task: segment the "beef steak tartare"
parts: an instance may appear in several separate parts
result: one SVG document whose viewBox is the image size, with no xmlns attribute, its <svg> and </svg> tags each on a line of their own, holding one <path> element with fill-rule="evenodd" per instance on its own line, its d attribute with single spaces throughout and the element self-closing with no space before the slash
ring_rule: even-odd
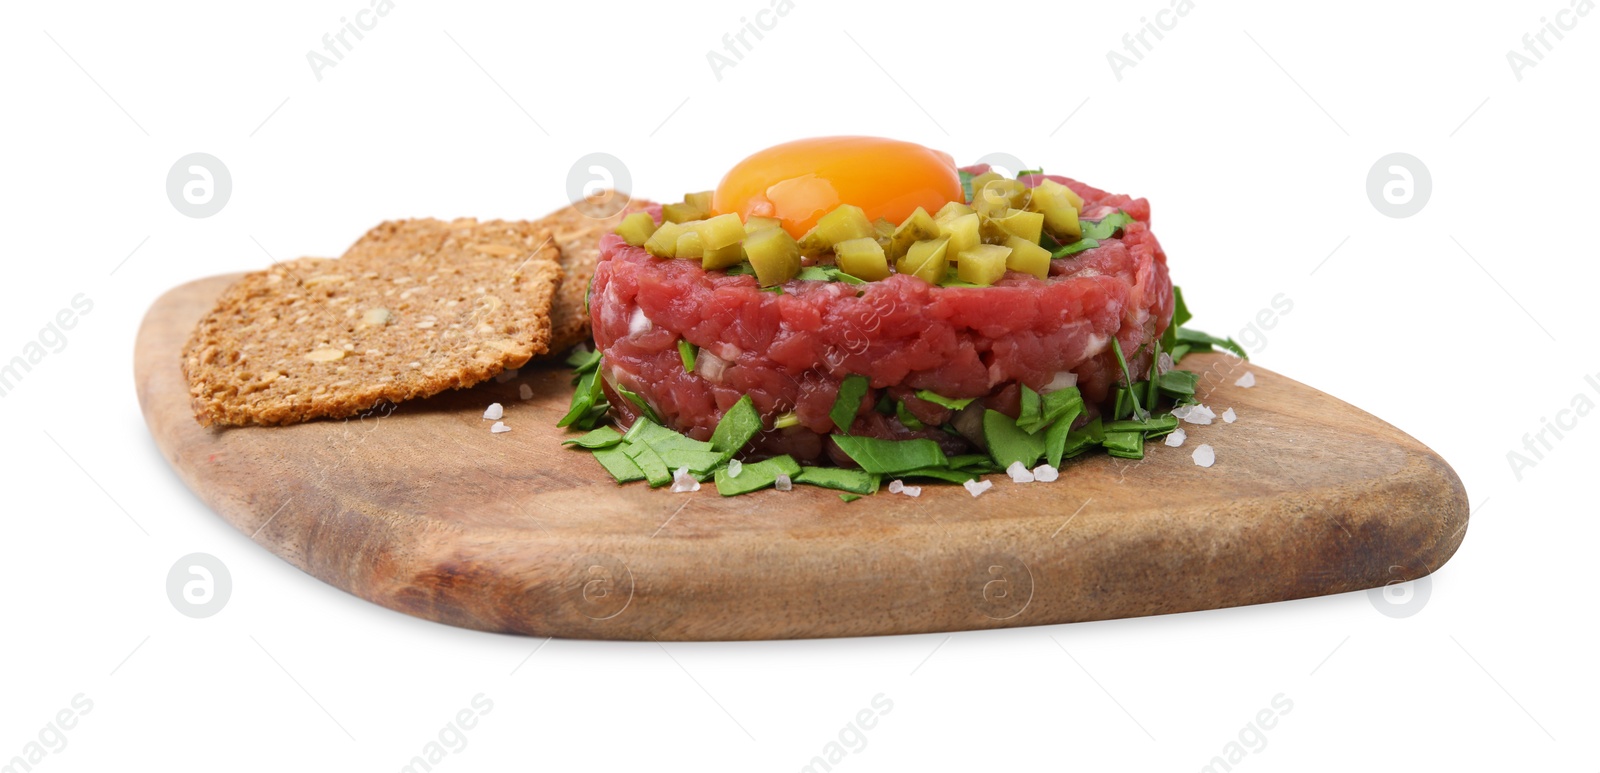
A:
<svg viewBox="0 0 1600 773">
<path fill-rule="evenodd" d="M 1100 190 L 1068 178 L 1034 174 L 1018 178 L 1023 187 L 1064 186 L 1082 200 L 1078 210 L 1087 225 L 1101 224 L 1109 235 L 1053 253 L 1044 276 L 1008 269 L 986 284 L 955 280 L 935 284 L 908 270 L 864 283 L 802 268 L 789 280 L 763 287 L 762 276 L 704 267 L 710 261 L 665 259 L 615 233 L 603 236 L 588 305 L 607 398 L 621 425 L 630 425 L 643 413 L 697 440 L 708 440 L 724 413 L 747 394 L 763 419 L 764 431 L 746 451 L 748 457 L 789 454 L 799 461 L 850 462 L 828 438 L 836 432 L 887 439 L 933 438 L 950 454 L 974 450 L 973 433 L 958 430 L 985 407 L 1016 418 L 1023 386 L 1042 393 L 1076 384 L 1087 408 L 1079 423 L 1112 410 L 1113 390 L 1123 374 L 1111 341 L 1115 337 L 1132 373 L 1149 372 L 1158 339 L 1172 321 L 1175 300 L 1164 253 L 1151 230 L 1149 202 Z M 854 374 L 868 382 L 847 428 L 835 425 L 841 384 Z M 831 256 L 806 255 L 804 264 L 824 268 Z M 963 170 L 972 176 L 988 171 L 982 167 Z"/>
</svg>

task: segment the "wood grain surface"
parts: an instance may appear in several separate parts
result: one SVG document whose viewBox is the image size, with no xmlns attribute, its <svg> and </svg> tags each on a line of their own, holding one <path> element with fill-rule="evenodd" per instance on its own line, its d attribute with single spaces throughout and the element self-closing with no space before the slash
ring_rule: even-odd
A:
<svg viewBox="0 0 1600 773">
<path fill-rule="evenodd" d="M 1469 508 L 1461 482 L 1445 461 L 1393 426 L 1319 391 L 1225 355 L 1193 355 L 1183 366 L 1201 373 L 1200 394 L 1218 412 L 1235 407 L 1238 423 L 1185 427 L 1190 437 L 1182 449 L 1153 444 L 1139 463 L 1097 455 L 1067 463 L 1056 483 L 1014 484 L 1000 474 L 993 489 L 976 500 L 959 486 L 925 485 L 920 499 L 882 493 L 846 505 L 833 492 L 804 486 L 723 499 L 710 483 L 691 495 L 614 483 L 588 454 L 564 449 L 556 425 L 570 396 L 569 371 L 559 367 L 526 367 L 518 378 L 374 411 L 361 418 L 273 428 L 203 429 L 193 418 L 179 360 L 182 342 L 232 277 L 224 275 L 177 287 L 153 304 L 137 337 L 135 367 L 138 396 L 152 436 L 180 478 L 219 515 L 267 549 L 327 584 L 407 614 L 467 628 L 569 638 L 711 640 L 857 636 L 1051 624 L 1229 607 L 1359 590 L 1427 575 L 1451 557 L 1464 536 Z M 504 403 L 509 433 L 492 435 L 481 414 L 492 401 Z M 1190 453 L 1202 442 L 1216 449 L 1215 467 L 1196 467 Z M 1233 385 L 1246 369 L 1255 372 L 1256 388 Z M 533 388 L 532 400 L 518 400 L 520 383 Z"/>
</svg>

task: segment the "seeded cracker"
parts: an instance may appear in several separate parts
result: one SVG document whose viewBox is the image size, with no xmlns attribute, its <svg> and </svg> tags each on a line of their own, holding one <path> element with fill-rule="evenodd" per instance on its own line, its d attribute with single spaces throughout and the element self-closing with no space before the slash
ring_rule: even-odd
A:
<svg viewBox="0 0 1600 773">
<path fill-rule="evenodd" d="M 598 243 L 602 235 L 612 232 L 626 214 L 644 209 L 652 203 L 643 199 L 628 200 L 628 194 L 607 189 L 590 198 L 553 213 L 533 224 L 538 227 L 549 227 L 560 250 L 564 278 L 551 309 L 552 336 L 549 348 L 549 355 L 559 355 L 578 343 L 590 340 L 590 318 L 583 305 L 598 258 Z M 626 205 L 618 208 L 619 201 L 627 201 Z M 613 214 L 605 215 L 613 209 L 618 210 Z"/>
<path fill-rule="evenodd" d="M 532 223 L 419 220 L 387 222 L 371 230 L 339 260 L 302 258 L 247 275 L 228 289 L 196 329 L 182 357 L 197 419 L 203 425 L 289 424 L 314 418 L 351 416 L 381 405 L 474 385 L 547 350 L 550 340 L 550 307 L 561 276 L 559 254 L 547 230 Z"/>
</svg>

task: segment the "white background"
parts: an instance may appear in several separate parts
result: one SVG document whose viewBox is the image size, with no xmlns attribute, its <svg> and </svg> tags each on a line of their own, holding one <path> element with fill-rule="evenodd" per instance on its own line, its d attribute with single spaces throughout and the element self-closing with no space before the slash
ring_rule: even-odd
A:
<svg viewBox="0 0 1600 773">
<path fill-rule="evenodd" d="M 400 4 L 318 81 L 305 56 L 368 0 L 329 3 L 7 4 L 0 11 L 0 208 L 6 223 L 0 284 L 0 360 L 14 356 L 79 293 L 94 309 L 0 404 L 4 479 L 0 575 L 8 597 L 0 648 L 0 763 L 19 753 L 80 692 L 94 705 L 38 768 L 65 770 L 398 770 L 481 692 L 495 707 L 437 769 L 802 769 L 880 692 L 894 705 L 836 770 L 1201 770 L 1280 692 L 1294 704 L 1236 770 L 1478 769 L 1596 770 L 1593 481 L 1600 417 L 1586 416 L 1518 480 L 1506 455 L 1581 394 L 1600 403 L 1584 374 L 1600 374 L 1594 341 L 1595 81 L 1600 14 L 1590 13 L 1518 80 L 1505 55 L 1570 0 L 1493 4 L 1357 2 L 1315 6 L 1201 1 L 1118 81 L 1105 55 L 1169 3 L 835 4 L 803 0 L 719 81 L 705 55 L 768 2 Z M 1364 593 L 1248 608 L 1047 628 L 850 640 L 715 644 L 549 642 L 485 634 L 409 619 L 320 584 L 236 533 L 185 490 L 151 443 L 138 411 L 129 364 L 137 324 L 154 297 L 180 282 L 300 255 L 335 255 L 374 222 L 400 216 L 535 217 L 564 204 L 572 162 L 596 150 L 625 159 L 636 192 L 658 199 L 711 187 L 739 157 L 785 139 L 845 132 L 923 141 L 967 162 L 996 151 L 1154 202 L 1154 223 L 1203 330 L 1237 335 L 1278 292 L 1294 302 L 1254 359 L 1381 416 L 1439 451 L 1464 479 L 1475 513 L 1460 553 L 1432 578 L 1416 615 L 1393 620 Z M 232 571 L 234 595 L 220 615 L 199 621 L 178 615 L 164 593 L 168 567 L 196 550 L 218 556 Z M 193 151 L 215 154 L 232 170 L 233 197 L 217 216 L 195 220 L 176 212 L 163 187 L 174 160 Z M 1364 181 L 1375 159 L 1395 151 L 1414 154 L 1431 169 L 1433 196 L 1418 216 L 1391 220 L 1369 203 Z"/>
</svg>

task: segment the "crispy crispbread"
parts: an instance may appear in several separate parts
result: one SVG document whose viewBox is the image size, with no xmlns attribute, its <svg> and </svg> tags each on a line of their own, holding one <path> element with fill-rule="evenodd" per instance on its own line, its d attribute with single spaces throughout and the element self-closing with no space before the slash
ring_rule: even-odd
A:
<svg viewBox="0 0 1600 773">
<path fill-rule="evenodd" d="M 384 223 L 371 230 L 339 260 L 303 258 L 247 275 L 229 288 L 197 326 L 182 358 L 197 418 L 202 425 L 288 424 L 319 417 L 348 417 L 379 406 L 476 384 L 548 350 L 550 336 L 549 310 L 561 277 L 558 252 L 547 229 L 526 222 L 410 220 Z"/>
<path fill-rule="evenodd" d="M 550 356 L 558 356 L 574 345 L 590 339 L 590 319 L 585 309 L 585 300 L 598 258 L 598 243 L 602 235 L 614 229 L 626 214 L 644 209 L 652 203 L 639 198 L 629 199 L 629 194 L 612 190 L 606 190 L 536 221 L 536 225 L 549 228 L 560 249 L 564 279 L 557 293 L 551 312 L 552 336 L 548 352 Z"/>
</svg>

